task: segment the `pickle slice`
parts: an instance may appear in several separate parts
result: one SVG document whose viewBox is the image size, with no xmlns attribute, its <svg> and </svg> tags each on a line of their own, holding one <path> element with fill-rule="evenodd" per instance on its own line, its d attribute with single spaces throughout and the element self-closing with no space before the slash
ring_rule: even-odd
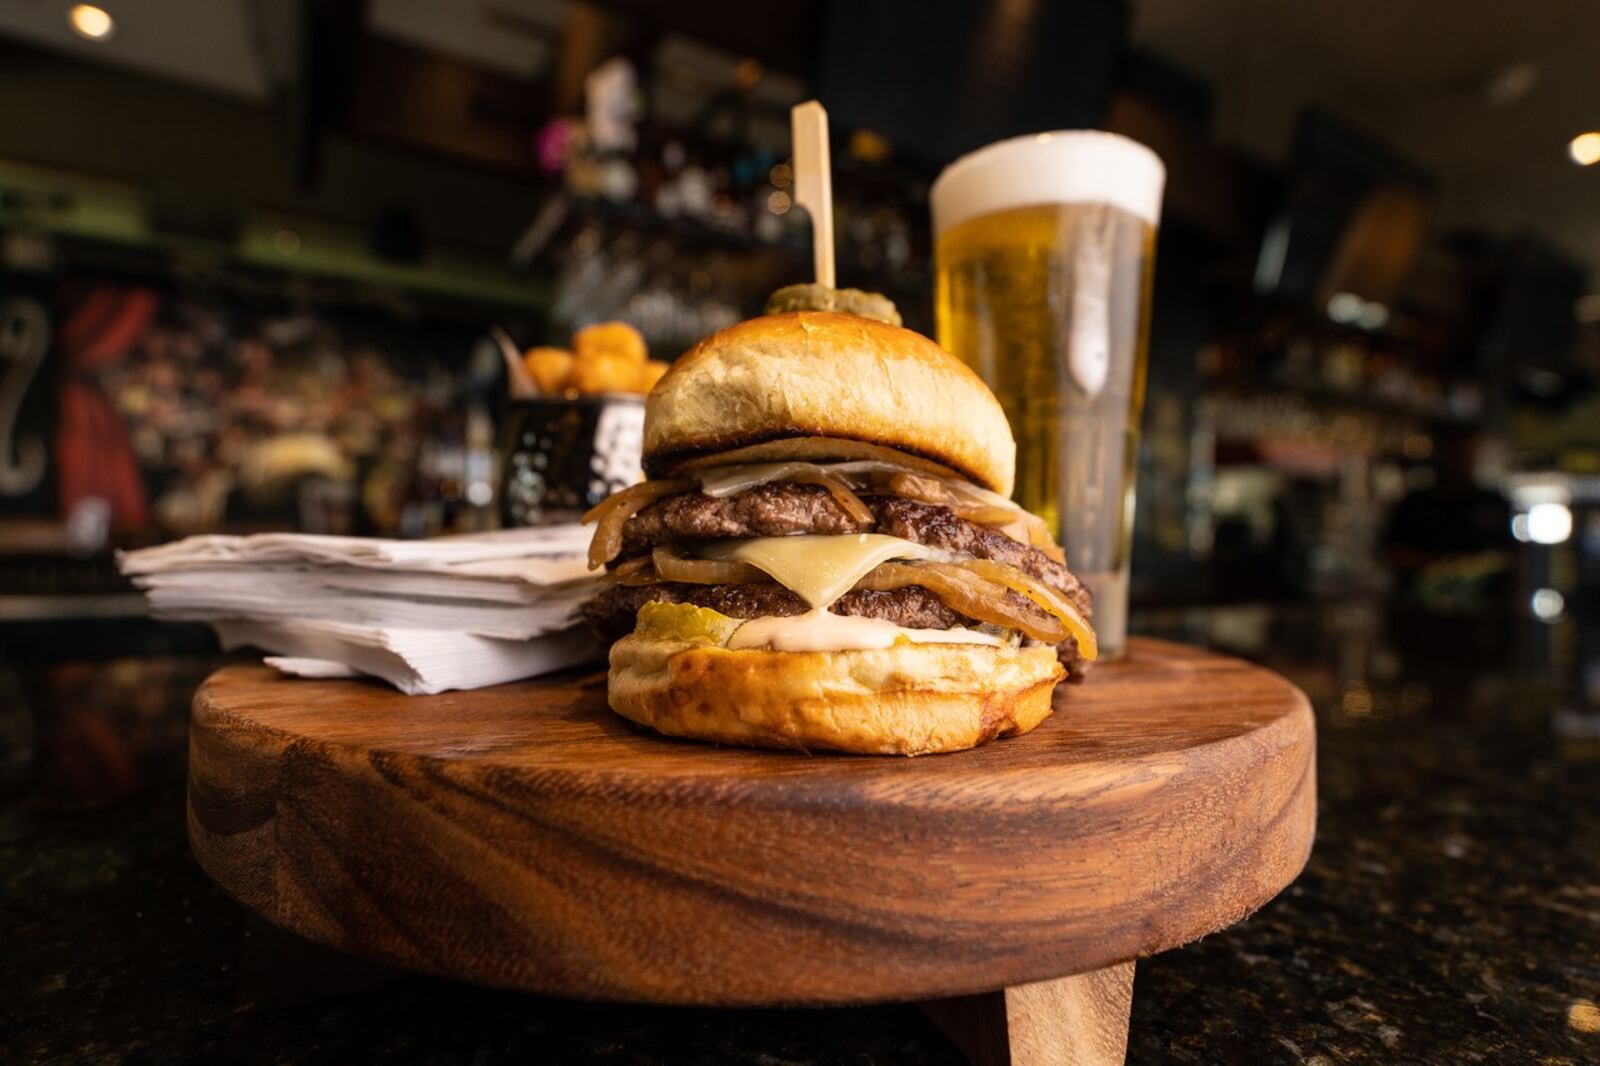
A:
<svg viewBox="0 0 1600 1066">
<path fill-rule="evenodd" d="M 724 645 L 743 620 L 728 617 L 712 609 L 688 604 L 650 602 L 643 605 L 638 612 L 635 631 L 636 635 L 655 639 Z"/>
<path fill-rule="evenodd" d="M 836 289 L 813 283 L 785 286 L 774 292 L 766 303 L 765 314 L 772 315 L 801 310 L 842 312 L 873 319 L 897 326 L 902 325 L 902 319 L 893 302 L 883 295 L 855 289 Z"/>
</svg>

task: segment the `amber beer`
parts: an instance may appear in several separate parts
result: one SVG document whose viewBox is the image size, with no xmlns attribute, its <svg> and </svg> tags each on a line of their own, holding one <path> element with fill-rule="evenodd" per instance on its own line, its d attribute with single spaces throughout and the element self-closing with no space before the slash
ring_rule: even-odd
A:
<svg viewBox="0 0 1600 1066">
<path fill-rule="evenodd" d="M 1165 172 L 1159 158 L 1142 145 L 1114 134 L 1070 130 L 998 142 L 955 161 L 935 182 L 931 194 L 936 250 L 936 308 L 939 342 L 979 372 L 1003 404 L 1018 440 L 1016 500 L 1054 525 L 1072 567 L 1095 595 L 1095 626 L 1103 653 L 1117 655 L 1125 643 L 1128 572 L 1140 420 L 1145 378 L 1155 238 Z"/>
</svg>

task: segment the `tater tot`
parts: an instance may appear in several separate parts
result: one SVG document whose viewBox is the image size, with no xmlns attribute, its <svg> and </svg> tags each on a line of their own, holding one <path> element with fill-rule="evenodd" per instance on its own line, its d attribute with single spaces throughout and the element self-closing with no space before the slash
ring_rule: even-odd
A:
<svg viewBox="0 0 1600 1066">
<path fill-rule="evenodd" d="M 637 329 L 623 322 L 612 321 L 588 326 L 578 331 L 573 338 L 573 349 L 580 360 L 593 356 L 612 355 L 623 357 L 635 363 L 643 363 L 648 357 L 646 342 Z"/>
<path fill-rule="evenodd" d="M 669 368 L 670 364 L 664 361 L 650 360 L 637 367 L 635 391 L 648 394 Z"/>
<path fill-rule="evenodd" d="M 572 375 L 572 384 L 580 393 L 589 394 L 603 392 L 634 392 L 640 364 L 629 358 L 614 354 L 582 355 L 574 361 Z"/>
<path fill-rule="evenodd" d="M 571 386 L 574 357 L 569 350 L 547 347 L 538 347 L 528 350 L 524 357 L 524 367 L 544 395 L 559 395 Z"/>
</svg>

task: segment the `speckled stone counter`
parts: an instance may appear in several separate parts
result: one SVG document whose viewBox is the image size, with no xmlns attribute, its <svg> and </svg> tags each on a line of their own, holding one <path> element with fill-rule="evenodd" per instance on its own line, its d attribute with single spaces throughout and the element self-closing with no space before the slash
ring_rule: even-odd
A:
<svg viewBox="0 0 1600 1066">
<path fill-rule="evenodd" d="M 1317 846 L 1300 881 L 1246 922 L 1182 950 L 1140 962 L 1136 976 L 1130 1063 L 1600 1062 L 1600 707 L 1600 656 L 1578 626 L 1497 619 L 1385 619 L 1360 606 L 1296 610 L 1234 609 L 1143 615 L 1139 630 L 1228 648 L 1286 672 L 1310 692 L 1318 709 L 1320 804 Z M 105 661 L 11 662 L 0 670 L 0 1062 L 392 1062 L 955 1063 L 959 1057 L 913 1009 L 713 1011 L 579 1004 L 490 991 L 404 974 L 322 951 L 250 918 L 207 881 L 187 853 L 182 812 L 187 696 L 214 658 L 146 657 Z"/>
</svg>

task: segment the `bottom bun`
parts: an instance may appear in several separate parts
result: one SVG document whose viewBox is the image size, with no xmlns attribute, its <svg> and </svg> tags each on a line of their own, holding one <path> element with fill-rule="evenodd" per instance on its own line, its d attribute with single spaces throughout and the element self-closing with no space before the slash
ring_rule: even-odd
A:
<svg viewBox="0 0 1600 1066">
<path fill-rule="evenodd" d="M 777 652 L 766 650 L 730 650 L 712 645 L 629 635 L 614 644 L 610 655 L 609 704 L 619 715 L 664 734 L 719 743 L 808 750 L 911 755 L 968 749 L 994 738 L 1027 733 L 1051 713 L 1052 691 L 1064 673 L 1052 647 L 1001 648 L 968 644 L 903 644 L 888 649 L 829 652 Z"/>
</svg>

